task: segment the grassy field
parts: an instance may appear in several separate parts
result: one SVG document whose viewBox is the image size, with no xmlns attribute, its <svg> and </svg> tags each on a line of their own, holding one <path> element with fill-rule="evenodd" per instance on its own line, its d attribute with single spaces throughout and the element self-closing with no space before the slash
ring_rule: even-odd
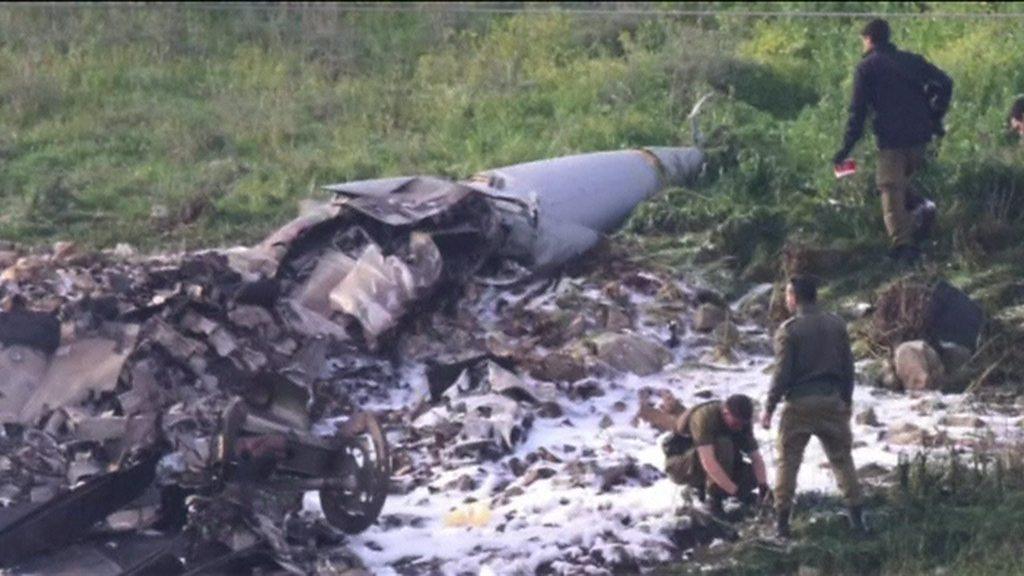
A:
<svg viewBox="0 0 1024 576">
<path fill-rule="evenodd" d="M 723 5 L 718 16 L 553 13 L 546 7 L 511 15 L 450 12 L 355 13 L 317 6 L 0 7 L 0 191 L 5 207 L 0 218 L 0 237 L 33 243 L 71 237 L 104 247 L 123 240 L 147 247 L 208 245 L 252 240 L 294 214 L 298 199 L 319 195 L 318 186 L 329 182 L 414 172 L 463 177 L 483 168 L 568 153 L 645 145 L 690 144 L 686 113 L 700 94 L 717 92 L 703 120 L 716 162 L 698 194 L 680 190 L 647 207 L 632 221 L 634 231 L 680 233 L 728 218 L 753 220 L 776 245 L 787 232 L 850 238 L 879 238 L 880 218 L 870 191 L 871 141 L 860 144 L 856 156 L 867 169 L 850 181 L 834 182 L 828 160 L 839 144 L 853 67 L 859 57 L 858 18 L 747 18 L 735 12 L 760 7 Z M 1021 147 L 1007 144 L 1001 130 L 1010 97 L 1024 89 L 1024 70 L 1014 49 L 1024 41 L 1020 20 L 894 18 L 895 41 L 927 55 L 957 80 L 949 134 L 925 180 L 930 193 L 940 199 L 951 232 L 967 213 L 1006 220 L 1020 230 Z M 942 7 L 987 13 L 1022 9 L 993 4 Z M 922 2 L 909 7 L 892 2 L 884 10 L 939 10 Z M 878 9 L 875 3 L 842 3 L 842 10 Z M 763 9 L 816 9 L 780 3 Z M 1012 197 L 991 200 L 994 188 Z M 752 258 L 757 242 L 742 242 Z"/>
<path fill-rule="evenodd" d="M 1018 520 L 1024 511 L 1024 473 L 1017 453 L 1010 461 L 990 454 L 978 460 L 951 460 L 939 465 L 918 459 L 907 466 L 904 484 L 898 482 L 890 491 L 876 494 L 869 506 L 870 536 L 853 536 L 844 518 L 838 514 L 822 514 L 820 502 L 815 510 L 800 510 L 799 502 L 795 519 L 795 541 L 792 549 L 786 552 L 744 543 L 731 555 L 737 566 L 701 572 L 715 576 L 751 576 L 764 574 L 824 574 L 903 575 L 950 575 L 995 576 L 1024 574 L 1024 528 Z M 677 574 L 688 574 L 688 566 L 682 566 Z"/>
</svg>

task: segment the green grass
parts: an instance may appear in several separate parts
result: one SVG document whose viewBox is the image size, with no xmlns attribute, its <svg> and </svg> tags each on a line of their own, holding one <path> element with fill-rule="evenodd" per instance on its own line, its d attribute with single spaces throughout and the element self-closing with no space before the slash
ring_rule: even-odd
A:
<svg viewBox="0 0 1024 576">
<path fill-rule="evenodd" d="M 1007 467 L 997 467 L 991 459 L 985 466 L 960 460 L 955 468 L 947 461 L 925 465 L 911 464 L 907 483 L 877 495 L 868 506 L 872 534 L 864 538 L 850 533 L 844 518 L 838 515 L 822 515 L 820 503 L 816 508 L 816 521 L 809 522 L 812 511 L 806 508 L 795 515 L 795 543 L 791 551 L 783 552 L 742 544 L 733 555 L 739 565 L 710 572 L 723 575 L 796 574 L 801 567 L 818 569 L 822 574 L 908 575 L 943 574 L 1002 575 L 1024 573 L 1024 527 L 1019 520 L 1024 511 L 1024 478 L 1018 452 L 1009 459 L 1016 463 Z M 689 567 L 681 566 L 684 575 Z"/>
<path fill-rule="evenodd" d="M 586 16 L 546 11 L 506 15 L 459 13 L 358 13 L 284 6 L 206 10 L 194 7 L 0 7 L 0 200 L 0 237 L 32 243 L 71 237 L 102 247 L 124 240 L 153 248 L 169 242 L 189 246 L 252 241 L 294 214 L 299 199 L 318 195 L 318 186 L 335 181 L 422 172 L 461 177 L 488 167 L 570 153 L 645 145 L 689 145 L 687 111 L 700 94 L 718 92 L 703 119 L 715 164 L 696 195 L 671 194 L 641 210 L 632 223 L 633 231 L 679 233 L 758 210 L 776 215 L 760 251 L 769 255 L 789 232 L 848 238 L 879 234 L 880 220 L 870 192 L 871 142 L 862 142 L 857 153 L 866 169 L 853 180 L 835 183 L 826 160 L 838 146 L 857 48 L 858 19 L 746 19 L 731 13 L 751 7 L 724 3 L 719 17 Z M 932 58 L 957 80 L 950 134 L 926 179 L 930 192 L 942 202 L 954 227 L 987 204 L 990 188 L 1021 181 L 1021 147 L 1005 145 L 1000 127 L 1010 97 L 1024 87 L 1024 71 L 1010 49 L 1024 38 L 1016 20 L 893 19 L 897 41 Z M 988 12 L 1020 8 L 988 4 L 953 7 L 960 10 Z M 971 230 L 963 230 L 963 246 L 942 246 L 971 256 Z M 843 3 L 846 10 L 879 9 L 876 3 Z M 1005 201 L 1017 217 L 1022 203 L 1016 197 Z M 901 11 L 920 9 L 893 3 L 880 9 Z M 797 7 L 784 4 L 763 6 L 778 11 Z M 755 258 L 752 247 L 740 260 Z"/>
</svg>

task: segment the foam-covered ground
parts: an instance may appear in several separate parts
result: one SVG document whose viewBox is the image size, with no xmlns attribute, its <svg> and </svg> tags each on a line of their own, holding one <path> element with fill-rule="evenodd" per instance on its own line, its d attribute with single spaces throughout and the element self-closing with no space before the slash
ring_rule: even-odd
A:
<svg viewBox="0 0 1024 576">
<path fill-rule="evenodd" d="M 587 399 L 556 398 L 565 412 L 561 418 L 537 418 L 525 441 L 507 455 L 495 461 L 446 462 L 432 470 L 430 481 L 388 498 L 379 523 L 350 541 L 352 548 L 375 574 L 460 574 L 609 573 L 615 570 L 642 570 L 683 557 L 667 538 L 667 531 L 682 520 L 676 510 L 686 503 L 679 488 L 660 473 L 664 461 L 658 441 L 660 434 L 645 423 L 634 423 L 641 388 L 669 389 L 686 405 L 741 392 L 764 402 L 771 357 L 740 354 L 736 363 L 718 366 L 697 361 L 708 341 L 690 333 L 673 352 L 674 360 L 660 373 L 644 377 L 629 374 L 599 380 L 605 394 Z M 994 407 L 970 406 L 962 396 L 925 393 L 910 396 L 859 386 L 854 395 L 855 415 L 873 408 L 880 425 L 855 424 L 855 461 L 865 481 L 878 480 L 879 470 L 894 468 L 901 452 L 911 454 L 919 450 L 949 451 L 951 444 L 968 450 L 978 443 L 1018 442 L 1021 429 L 1020 416 L 998 413 Z M 799 491 L 836 492 L 836 486 L 819 443 L 811 441 L 798 477 Z M 421 369 L 410 365 L 406 388 L 393 392 L 391 408 L 411 407 L 428 393 Z M 772 477 L 774 469 L 774 430 L 754 428 Z M 665 328 L 652 323 L 639 331 L 652 339 L 665 340 Z M 740 326 L 744 339 L 767 339 L 757 326 Z M 515 476 L 512 465 L 528 461 L 531 455 L 538 456 L 523 475 Z M 627 478 L 612 482 L 615 466 L 631 468 Z M 936 442 L 920 440 L 924 437 L 945 436 L 950 440 Z M 646 300 L 637 296 L 634 301 L 642 310 Z"/>
</svg>

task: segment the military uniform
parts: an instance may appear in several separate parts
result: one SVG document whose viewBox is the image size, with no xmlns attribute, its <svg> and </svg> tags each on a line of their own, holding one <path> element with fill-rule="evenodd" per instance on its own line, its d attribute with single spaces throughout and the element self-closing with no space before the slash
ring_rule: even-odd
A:
<svg viewBox="0 0 1024 576">
<path fill-rule="evenodd" d="M 751 423 L 739 431 L 732 431 L 727 425 L 722 415 L 722 401 L 712 401 L 697 406 L 680 416 L 681 422 L 677 429 L 683 431 L 680 438 L 675 438 L 677 450 L 667 450 L 666 463 L 666 472 L 675 483 L 696 487 L 700 493 L 706 492 L 719 499 L 726 495 L 706 474 L 697 452 L 697 447 L 713 445 L 715 456 L 722 468 L 739 488 L 739 494 L 747 494 L 757 486 L 751 464 L 741 456 L 758 450 Z"/>
<path fill-rule="evenodd" d="M 802 461 L 804 450 L 811 436 L 819 437 L 849 507 L 860 506 L 862 495 L 852 457 L 852 435 L 850 423 L 854 377 L 853 359 L 845 322 L 836 315 L 822 312 L 812 305 L 801 305 L 795 317 L 782 324 L 775 334 L 776 365 L 766 407 L 770 414 L 783 398 L 785 402 L 780 421 L 778 438 L 779 456 L 775 489 L 776 506 L 781 511 L 789 511 L 795 492 L 797 474 Z"/>
<path fill-rule="evenodd" d="M 913 175 L 924 166 L 925 152 L 924 145 L 912 148 L 879 150 L 876 171 L 876 184 L 880 193 L 884 222 L 893 247 L 909 246 L 916 244 L 914 223 L 911 211 L 907 208 L 912 194 L 911 183 Z"/>
</svg>

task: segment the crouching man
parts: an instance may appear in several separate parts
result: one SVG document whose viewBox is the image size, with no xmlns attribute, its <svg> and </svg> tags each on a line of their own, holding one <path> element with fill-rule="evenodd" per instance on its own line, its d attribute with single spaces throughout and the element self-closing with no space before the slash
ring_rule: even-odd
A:
<svg viewBox="0 0 1024 576">
<path fill-rule="evenodd" d="M 748 396 L 734 395 L 723 401 L 711 401 L 697 405 L 685 411 L 642 406 L 640 416 L 659 430 L 674 432 L 665 445 L 667 475 L 676 483 L 693 487 L 709 512 L 716 515 L 723 514 L 722 501 L 730 495 L 751 504 L 757 496 L 763 500 L 769 495 L 765 466 L 753 434 L 753 402 Z"/>
</svg>

